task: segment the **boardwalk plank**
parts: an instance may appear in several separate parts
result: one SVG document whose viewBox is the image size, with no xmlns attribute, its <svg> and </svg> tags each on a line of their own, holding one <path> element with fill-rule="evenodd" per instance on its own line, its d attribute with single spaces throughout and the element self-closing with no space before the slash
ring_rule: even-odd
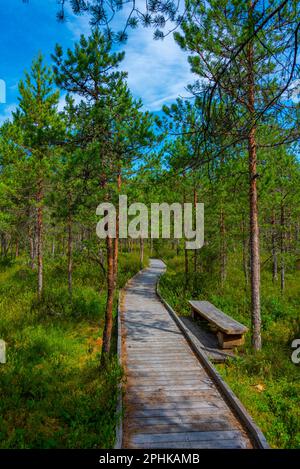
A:
<svg viewBox="0 0 300 469">
<path fill-rule="evenodd" d="M 156 417 L 136 417 L 131 419 L 129 426 L 134 426 L 138 425 L 140 429 L 142 425 L 144 430 L 148 427 L 158 426 L 173 425 L 175 424 L 182 425 L 192 424 L 195 431 L 194 425 L 198 424 L 200 425 L 208 423 L 220 424 L 221 425 L 225 423 L 231 428 L 230 423 L 230 416 L 227 412 L 223 412 L 218 415 L 214 414 L 212 418 L 211 413 L 201 413 L 201 416 L 197 413 L 185 415 L 187 414 L 176 415 L 172 414 L 168 416 L 165 415 Z"/>
<path fill-rule="evenodd" d="M 230 409 L 212 380 L 192 351 L 181 331 L 155 293 L 157 279 L 164 269 L 163 262 L 152 260 L 150 268 L 145 269 L 132 280 L 126 290 L 122 303 L 122 311 L 121 318 L 123 335 L 122 337 L 123 363 L 125 370 L 125 395 L 124 399 L 125 409 L 123 439 L 123 448 L 242 448 L 251 447 L 251 443 L 243 428 Z"/>
<path fill-rule="evenodd" d="M 181 449 L 244 449 L 248 447 L 245 444 L 244 440 L 235 439 L 233 440 L 203 441 L 199 442 L 179 441 L 162 443 L 140 443 L 137 445 L 130 446 L 134 449 L 155 449 L 159 448 L 164 449 L 174 448 Z"/>
<path fill-rule="evenodd" d="M 242 440 L 241 436 L 239 431 L 234 431 L 232 430 L 228 431 L 205 431 L 201 432 L 197 431 L 193 432 L 166 433 L 158 433 L 152 434 L 140 433 L 132 436 L 132 444 L 155 443 L 161 443 L 170 442 L 181 441 L 185 440 L 191 442 L 198 441 L 196 442 L 205 441 L 228 440 Z"/>
<path fill-rule="evenodd" d="M 195 418 L 200 415 L 205 416 L 203 415 L 209 416 L 213 419 L 215 415 L 221 415 L 226 414 L 226 408 L 219 409 L 211 404 L 205 403 L 200 407 L 193 408 L 173 409 L 175 408 L 167 409 L 163 409 L 159 408 L 155 409 L 140 409 L 134 408 L 127 409 L 126 415 L 128 420 L 127 425 L 131 425 L 129 423 L 135 419 L 142 418 L 155 418 L 159 417 L 164 418 L 167 420 L 174 417 L 177 417 L 181 419 L 191 419 Z M 141 423 L 141 428 L 143 428 L 142 425 Z"/>
</svg>

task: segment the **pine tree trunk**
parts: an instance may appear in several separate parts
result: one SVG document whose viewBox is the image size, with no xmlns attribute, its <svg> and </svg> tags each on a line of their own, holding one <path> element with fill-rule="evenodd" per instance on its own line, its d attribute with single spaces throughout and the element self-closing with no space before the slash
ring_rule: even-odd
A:
<svg viewBox="0 0 300 469">
<path fill-rule="evenodd" d="M 41 298 L 43 289 L 43 209 L 42 205 L 43 197 L 43 183 L 41 177 L 38 181 L 37 204 L 37 251 L 38 273 L 38 297 Z"/>
<path fill-rule="evenodd" d="M 271 222 L 272 228 L 272 233 L 271 237 L 272 247 L 272 278 L 273 284 L 278 278 L 278 261 L 277 256 L 276 241 L 275 214 L 273 209 L 272 214 Z"/>
<path fill-rule="evenodd" d="M 243 268 L 245 279 L 245 283 L 247 288 L 249 281 L 249 271 L 248 252 L 248 244 L 247 240 L 245 222 L 244 218 L 243 216 L 242 225 L 242 233 L 243 253 Z"/>
<path fill-rule="evenodd" d="M 107 297 L 105 317 L 105 324 L 103 334 L 103 338 L 101 358 L 101 365 L 105 367 L 110 352 L 113 321 L 113 306 L 115 286 L 114 265 L 114 243 L 111 237 L 106 237 L 107 259 Z"/>
<path fill-rule="evenodd" d="M 226 236 L 225 220 L 223 207 L 221 207 L 220 216 L 220 259 L 221 267 L 220 272 L 221 282 L 221 286 L 223 286 L 225 282 L 226 278 L 226 243 L 225 234 Z"/>
<path fill-rule="evenodd" d="M 117 285 L 118 273 L 118 265 L 119 245 L 119 212 L 117 207 L 116 220 L 116 237 L 114 240 L 114 262 L 113 260 L 114 266 L 114 277 L 115 285 Z M 117 180 L 118 194 L 120 194 L 122 181 L 121 177 L 120 168 L 119 170 Z"/>
<path fill-rule="evenodd" d="M 35 265 L 34 260 L 35 262 L 35 256 L 34 241 L 33 237 L 30 233 L 29 238 L 30 256 L 30 266 L 33 271 L 35 269 Z"/>
<path fill-rule="evenodd" d="M 195 186 L 194 189 L 193 197 L 194 213 L 194 225 L 193 229 L 196 230 L 196 211 L 198 200 L 198 196 L 197 191 Z M 196 248 L 194 251 L 194 265 L 193 269 L 195 274 L 197 271 L 197 259 L 198 251 Z"/>
<path fill-rule="evenodd" d="M 7 256 L 7 249 L 8 251 L 7 242 L 7 238 L 4 232 L 1 236 L 1 254 L 4 258 L 5 257 Z"/>
<path fill-rule="evenodd" d="M 286 235 L 285 252 L 289 253 L 290 252 L 292 251 L 293 236 L 292 231 L 292 223 L 291 208 L 288 208 L 287 213 L 288 211 L 287 216 L 285 222 L 285 224 L 288 228 Z"/>
<path fill-rule="evenodd" d="M 259 236 L 258 211 L 257 190 L 256 159 L 255 131 L 253 129 L 250 134 L 249 139 L 249 165 L 250 187 L 249 195 L 250 203 L 250 255 L 251 289 L 252 315 L 252 343 L 254 350 L 261 350 L 261 323 L 260 300 L 260 259 Z"/>
<path fill-rule="evenodd" d="M 186 289 L 188 285 L 189 265 L 188 250 L 186 249 L 185 244 L 185 239 L 184 242 L 184 254 L 185 272 L 185 285 Z M 183 208 L 186 201 L 185 187 L 184 186 L 183 203 Z"/>
<path fill-rule="evenodd" d="M 280 248 L 280 283 L 281 293 L 283 293 L 285 288 L 285 261 L 284 257 L 285 249 L 285 210 L 283 202 L 281 205 L 280 223 L 281 227 Z"/>
<path fill-rule="evenodd" d="M 68 288 L 70 297 L 72 297 L 72 284 L 73 264 L 73 247 L 72 226 L 72 217 L 70 213 L 69 212 L 68 221 L 68 251 L 67 255 L 68 261 Z"/>
<path fill-rule="evenodd" d="M 141 268 L 143 268 L 144 258 L 144 240 L 142 236 L 140 238 L 140 262 Z"/>
<path fill-rule="evenodd" d="M 187 287 L 188 283 L 189 267 L 188 251 L 185 247 L 184 249 L 185 259 L 185 284 Z"/>
<path fill-rule="evenodd" d="M 260 258 L 259 235 L 258 208 L 257 181 L 257 155 L 256 138 L 255 115 L 255 101 L 254 64 L 254 56 L 253 43 L 250 41 L 247 53 L 248 77 L 248 106 L 250 117 L 250 123 L 251 127 L 248 136 L 248 148 L 249 178 L 250 184 L 249 188 L 250 216 L 250 261 L 251 283 L 251 305 L 252 327 L 252 346 L 255 351 L 260 350 L 262 345 L 261 340 L 261 317 L 260 294 Z M 249 17 L 252 25 L 253 3 L 250 2 Z"/>
</svg>

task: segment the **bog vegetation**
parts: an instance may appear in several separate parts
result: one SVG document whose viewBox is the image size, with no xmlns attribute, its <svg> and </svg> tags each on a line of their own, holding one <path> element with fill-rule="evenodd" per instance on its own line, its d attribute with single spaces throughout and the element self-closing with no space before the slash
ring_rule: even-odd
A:
<svg viewBox="0 0 300 469">
<path fill-rule="evenodd" d="M 0 270 L 0 338 L 6 340 L 8 352 L 7 365 L 0 365 L 0 448 L 74 448 L 113 447 L 116 421 L 117 386 L 123 374 L 116 361 L 115 316 L 118 291 L 147 261 L 148 256 L 158 256 L 166 262 L 168 270 L 161 283 L 162 293 L 179 314 L 189 314 L 187 301 L 193 298 L 208 300 L 236 319 L 249 326 L 247 342 L 236 359 L 219 366 L 220 371 L 258 423 L 272 446 L 283 448 L 300 447 L 299 368 L 291 362 L 291 340 L 300 337 L 300 211 L 299 104 L 293 85 L 299 78 L 298 58 L 299 2 L 265 2 L 190 1 L 175 33 L 175 39 L 185 51 L 197 81 L 189 86 L 190 99 L 179 98 L 157 116 L 145 111 L 141 101 L 133 97 L 126 81 L 127 75 L 118 68 L 125 55 L 114 43 L 111 35 L 95 26 L 88 37 L 84 37 L 68 51 L 57 45 L 50 65 L 39 55 L 19 83 L 19 104 L 11 119 L 0 128 L 0 229 L 1 247 Z M 96 207 L 103 201 L 117 204 L 118 194 L 126 194 L 129 202 L 205 203 L 205 245 L 201 250 L 188 251 L 182 239 L 160 240 L 98 239 L 96 235 Z M 57 111 L 61 94 L 66 95 L 64 111 Z"/>
</svg>

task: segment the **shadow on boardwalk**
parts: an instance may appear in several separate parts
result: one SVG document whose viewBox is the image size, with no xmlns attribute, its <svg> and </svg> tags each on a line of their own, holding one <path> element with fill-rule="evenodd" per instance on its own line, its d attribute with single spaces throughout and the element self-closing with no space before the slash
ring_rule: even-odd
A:
<svg viewBox="0 0 300 469">
<path fill-rule="evenodd" d="M 222 397 L 214 383 L 190 348 L 186 340 L 155 292 L 156 281 L 166 267 L 160 260 L 151 260 L 150 267 L 142 271 L 130 283 L 124 295 L 121 318 L 123 334 L 122 341 L 122 355 L 126 378 L 126 384 L 124 404 L 125 410 L 123 437 L 123 448 L 252 448 L 250 440 L 240 423 Z"/>
</svg>

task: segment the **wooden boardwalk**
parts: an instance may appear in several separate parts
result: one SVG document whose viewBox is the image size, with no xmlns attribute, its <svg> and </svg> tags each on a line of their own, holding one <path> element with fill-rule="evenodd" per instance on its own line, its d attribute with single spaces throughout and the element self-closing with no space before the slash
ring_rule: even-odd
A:
<svg viewBox="0 0 300 469">
<path fill-rule="evenodd" d="M 125 290 L 121 304 L 122 358 L 126 378 L 124 399 L 123 448 L 252 448 L 252 442 L 243 427 L 218 390 L 214 382 L 193 352 L 184 336 L 156 294 L 155 288 L 159 275 L 164 271 L 164 264 L 158 260 L 152 260 L 149 268 L 145 269 L 133 278 Z"/>
</svg>

